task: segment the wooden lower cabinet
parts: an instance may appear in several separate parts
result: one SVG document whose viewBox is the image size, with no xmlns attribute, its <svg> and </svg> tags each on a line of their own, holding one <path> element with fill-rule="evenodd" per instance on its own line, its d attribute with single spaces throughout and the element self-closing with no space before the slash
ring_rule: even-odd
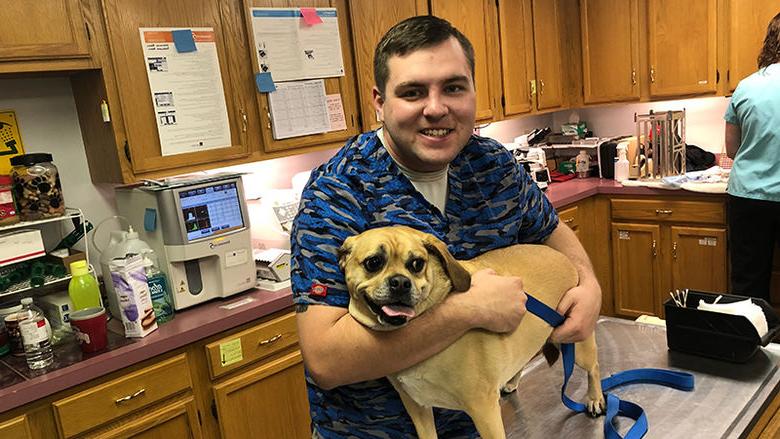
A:
<svg viewBox="0 0 780 439">
<path fill-rule="evenodd" d="M 303 365 L 300 351 L 296 350 L 273 360 L 266 362 L 214 385 L 213 392 L 222 439 L 263 438 L 288 439 L 311 438 L 309 411 Z"/>
<path fill-rule="evenodd" d="M 5 438 L 27 439 L 33 437 L 28 423 L 27 416 L 23 415 L 4 422 L 0 422 L 0 437 Z"/>
<path fill-rule="evenodd" d="M 189 395 L 182 398 L 156 406 L 139 414 L 132 415 L 114 422 L 103 429 L 83 436 L 84 438 L 107 439 L 133 438 L 144 439 L 199 439 L 203 437 L 201 430 L 197 408 L 193 396 Z"/>
<path fill-rule="evenodd" d="M 615 315 L 633 318 L 643 314 L 663 316 L 663 304 L 669 296 L 669 291 L 686 289 L 716 292 L 728 292 L 727 238 L 725 224 L 725 207 L 722 200 L 687 200 L 681 197 L 635 199 L 612 199 L 612 229 L 611 233 L 613 269 Z"/>
</svg>

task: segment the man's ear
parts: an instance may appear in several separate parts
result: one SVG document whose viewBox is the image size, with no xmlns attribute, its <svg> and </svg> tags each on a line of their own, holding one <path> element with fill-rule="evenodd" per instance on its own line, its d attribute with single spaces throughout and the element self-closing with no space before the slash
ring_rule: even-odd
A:
<svg viewBox="0 0 780 439">
<path fill-rule="evenodd" d="M 444 243 L 431 235 L 427 235 L 425 239 L 424 245 L 428 252 L 438 258 L 446 271 L 452 283 L 453 291 L 458 292 L 464 292 L 468 290 L 470 286 L 470 274 L 465 269 L 451 254 Z"/>
<path fill-rule="evenodd" d="M 353 236 L 349 236 L 344 242 L 337 252 L 339 264 L 340 269 L 343 271 L 346 265 L 346 261 L 352 250 L 353 244 Z"/>
<path fill-rule="evenodd" d="M 378 120 L 383 122 L 384 120 L 383 110 L 384 100 L 384 96 L 375 85 L 372 90 L 372 101 Z"/>
</svg>

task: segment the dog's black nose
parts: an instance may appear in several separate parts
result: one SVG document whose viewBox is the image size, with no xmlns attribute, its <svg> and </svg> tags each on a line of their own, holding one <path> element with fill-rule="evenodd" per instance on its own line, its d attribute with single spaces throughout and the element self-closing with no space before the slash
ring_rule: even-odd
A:
<svg viewBox="0 0 780 439">
<path fill-rule="evenodd" d="M 391 294 L 396 295 L 406 295 L 410 292 L 411 288 L 411 280 L 405 276 L 401 275 L 395 275 L 388 279 L 388 283 L 390 290 Z"/>
</svg>

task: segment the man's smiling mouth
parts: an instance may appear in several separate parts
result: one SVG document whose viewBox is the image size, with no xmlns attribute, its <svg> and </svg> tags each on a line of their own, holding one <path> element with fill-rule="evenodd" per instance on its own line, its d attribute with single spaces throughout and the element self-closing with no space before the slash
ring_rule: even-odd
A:
<svg viewBox="0 0 780 439">
<path fill-rule="evenodd" d="M 420 130 L 421 133 L 427 136 L 432 137 L 443 137 L 454 131 L 453 129 L 443 128 L 438 128 L 434 129 L 426 129 Z"/>
</svg>

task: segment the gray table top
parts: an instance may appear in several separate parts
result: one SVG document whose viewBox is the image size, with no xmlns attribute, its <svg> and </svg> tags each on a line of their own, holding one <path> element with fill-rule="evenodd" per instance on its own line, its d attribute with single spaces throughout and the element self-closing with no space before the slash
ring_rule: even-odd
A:
<svg viewBox="0 0 780 439">
<path fill-rule="evenodd" d="M 692 393 L 652 384 L 636 384 L 624 386 L 610 391 L 623 399 L 636 403 L 643 407 L 648 418 L 649 430 L 645 438 L 708 438 L 739 438 L 745 436 L 780 386 L 780 374 L 777 367 L 780 362 L 780 347 L 772 344 L 762 349 L 746 364 L 736 364 L 668 351 L 666 340 L 665 328 L 613 318 L 602 318 L 596 328 L 602 378 L 627 369 L 652 367 L 692 372 L 695 377 L 695 388 Z M 603 438 L 603 417 L 593 419 L 583 414 L 575 414 L 565 407 L 560 400 L 560 388 L 563 376 L 561 360 L 549 368 L 542 358 L 531 362 L 526 367 L 517 392 L 504 397 L 500 405 L 508 438 Z M 572 399 L 582 402 L 587 386 L 586 373 L 576 367 L 567 392 Z M 617 423 L 620 433 L 624 434 L 634 421 L 621 417 Z"/>
</svg>

